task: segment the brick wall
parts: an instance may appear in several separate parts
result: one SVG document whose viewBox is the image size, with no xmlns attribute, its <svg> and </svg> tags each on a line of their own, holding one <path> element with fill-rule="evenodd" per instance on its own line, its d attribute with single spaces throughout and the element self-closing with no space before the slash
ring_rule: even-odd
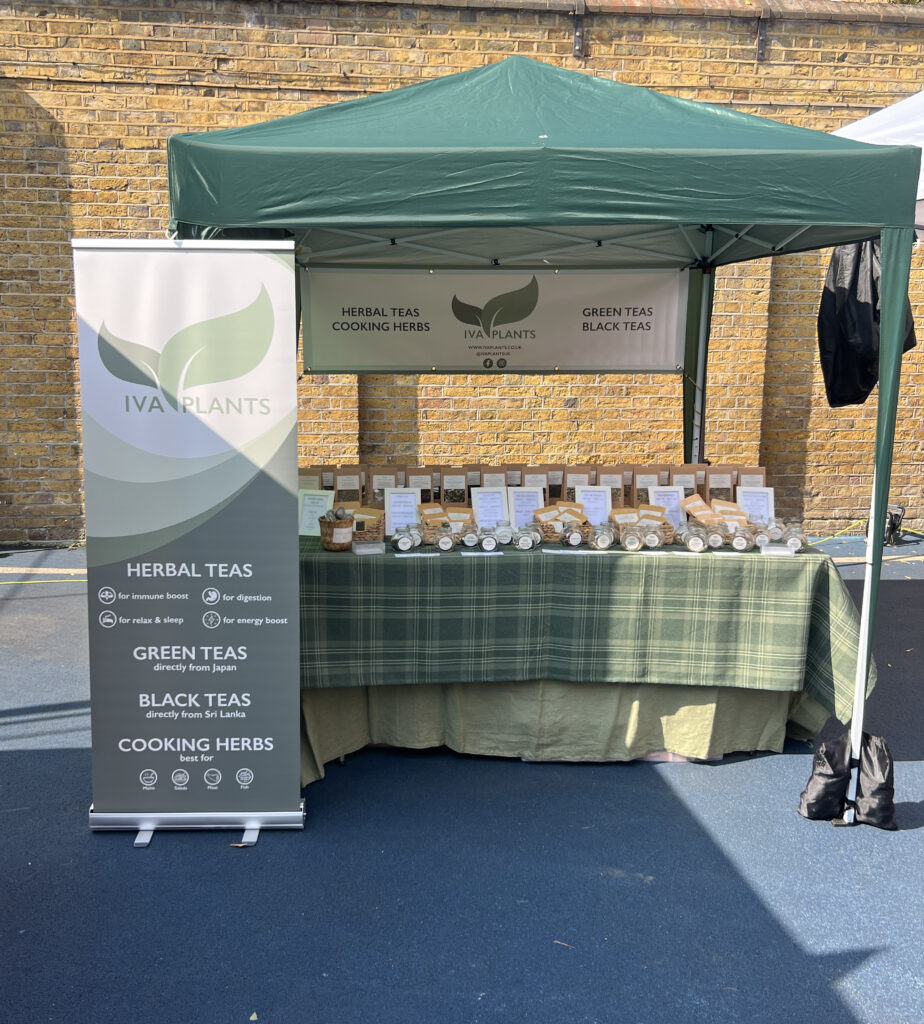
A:
<svg viewBox="0 0 924 1024">
<path fill-rule="evenodd" d="M 572 56 L 574 24 L 569 0 L 419 0 L 415 3 L 312 3 L 259 0 L 244 5 L 214 0 L 152 0 L 145 4 L 0 2 L 0 543 L 66 542 L 82 537 L 79 398 L 69 239 L 73 236 L 161 237 L 168 221 L 165 140 L 172 133 L 243 125 L 477 66 L 517 52 L 572 69 L 821 130 L 831 130 L 914 93 L 923 85 L 924 12 L 912 6 L 807 0 L 677 2 L 587 0 L 582 57 Z M 299 382 L 299 452 L 301 462 L 533 458 L 673 461 L 682 455 L 679 380 L 656 376 L 305 376 Z M 845 410 L 828 410 L 815 357 L 815 315 L 827 255 L 812 253 L 719 271 L 707 392 L 707 457 L 765 464 L 786 512 L 804 512 L 814 530 L 841 528 L 864 517 L 871 476 L 876 401 Z M 921 467 L 922 347 L 906 358 L 891 497 L 909 506 L 917 529 L 924 527 Z M 919 318 L 924 309 L 922 253 L 914 254 L 912 296 Z"/>
</svg>

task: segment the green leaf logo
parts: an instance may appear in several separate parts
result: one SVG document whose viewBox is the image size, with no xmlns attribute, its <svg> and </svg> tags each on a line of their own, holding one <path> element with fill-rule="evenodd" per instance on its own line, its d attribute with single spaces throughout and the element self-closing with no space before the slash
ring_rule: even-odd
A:
<svg viewBox="0 0 924 1024">
<path fill-rule="evenodd" d="M 496 327 L 521 321 L 530 315 L 537 305 L 539 294 L 537 278 L 533 276 L 530 282 L 522 288 L 496 296 L 488 301 L 482 309 L 463 302 L 454 296 L 452 302 L 452 313 L 462 323 L 480 327 L 487 336 Z"/>
<path fill-rule="evenodd" d="M 148 348 L 117 338 L 101 325 L 98 335 L 98 345 L 101 361 L 112 375 L 131 384 L 159 388 L 172 408 L 177 409 L 183 394 L 187 388 L 232 380 L 245 375 L 257 367 L 267 354 L 272 340 L 274 321 L 272 304 L 265 287 L 261 286 L 260 292 L 253 303 L 239 311 L 190 325 L 172 336 L 160 354 Z"/>
<path fill-rule="evenodd" d="M 190 387 L 232 380 L 251 371 L 263 360 L 270 346 L 274 324 L 272 304 L 263 286 L 254 302 L 240 311 L 190 325 L 171 337 L 160 356 L 159 372 L 161 389 L 170 405 L 176 409 L 184 391 Z"/>
<path fill-rule="evenodd" d="M 128 383 L 156 388 L 159 386 L 157 372 L 159 354 L 155 351 L 119 338 L 110 333 L 103 321 L 98 332 L 98 349 L 102 363 L 113 376 Z"/>
</svg>

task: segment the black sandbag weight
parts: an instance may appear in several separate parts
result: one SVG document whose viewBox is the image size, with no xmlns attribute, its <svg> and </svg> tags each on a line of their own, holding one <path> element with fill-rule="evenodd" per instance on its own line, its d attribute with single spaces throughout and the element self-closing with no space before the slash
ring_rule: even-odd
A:
<svg viewBox="0 0 924 1024">
<path fill-rule="evenodd" d="M 855 823 L 868 824 L 886 830 L 897 830 L 894 814 L 894 760 L 883 737 L 863 733 L 859 762 L 851 760 L 849 735 L 846 731 L 842 734 L 825 740 L 817 746 L 813 759 L 812 773 L 800 798 L 798 812 L 810 820 L 830 820 L 837 824 L 845 824 L 843 817 L 848 805 L 847 799 L 852 768 L 858 768 L 857 794 L 853 805 Z"/>
</svg>

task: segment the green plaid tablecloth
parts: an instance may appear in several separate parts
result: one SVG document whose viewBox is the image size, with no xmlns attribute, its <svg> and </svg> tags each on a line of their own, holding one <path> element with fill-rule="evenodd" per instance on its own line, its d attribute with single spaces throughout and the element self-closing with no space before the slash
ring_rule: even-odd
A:
<svg viewBox="0 0 924 1024">
<path fill-rule="evenodd" d="M 858 630 L 858 612 L 828 556 L 813 552 L 780 559 L 757 554 L 692 556 L 676 552 L 582 554 L 504 551 L 500 556 L 467 556 L 458 551 L 433 557 L 362 556 L 322 551 L 316 538 L 301 539 L 301 686 L 319 688 L 392 684 L 540 680 L 702 685 L 781 691 L 806 691 L 830 711 L 843 711 L 852 701 Z"/>
</svg>

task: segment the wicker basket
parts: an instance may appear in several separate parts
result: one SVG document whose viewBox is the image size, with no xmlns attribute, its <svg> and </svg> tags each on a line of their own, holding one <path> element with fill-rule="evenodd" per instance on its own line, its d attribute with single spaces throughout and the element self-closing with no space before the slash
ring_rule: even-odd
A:
<svg viewBox="0 0 924 1024">
<path fill-rule="evenodd" d="M 577 524 L 577 528 L 581 535 L 582 544 L 587 544 L 593 534 L 595 527 L 591 524 L 587 523 L 585 524 Z"/>
<path fill-rule="evenodd" d="M 550 522 L 539 521 L 539 527 L 544 543 L 558 543 L 560 538 L 560 533 L 554 528 Z"/>
<path fill-rule="evenodd" d="M 354 521 L 352 517 L 340 520 L 328 520 L 319 516 L 320 536 L 322 548 L 328 551 L 349 551 L 352 546 Z M 348 531 L 349 540 L 334 540 L 334 531 Z"/>
<path fill-rule="evenodd" d="M 383 541 L 385 537 L 385 525 L 384 516 L 376 520 L 367 519 L 363 520 L 354 520 L 353 531 L 354 540 L 371 542 L 378 541 Z"/>
<path fill-rule="evenodd" d="M 432 546 L 435 545 L 438 533 L 442 524 L 437 525 L 429 524 L 423 524 L 422 529 L 422 545 Z"/>
<path fill-rule="evenodd" d="M 543 537 L 543 541 L 547 543 L 561 543 L 562 533 L 555 529 L 551 522 L 540 522 L 539 526 Z M 594 531 L 594 526 L 591 524 L 575 524 L 581 535 L 581 540 L 582 544 L 587 544 Z"/>
</svg>

